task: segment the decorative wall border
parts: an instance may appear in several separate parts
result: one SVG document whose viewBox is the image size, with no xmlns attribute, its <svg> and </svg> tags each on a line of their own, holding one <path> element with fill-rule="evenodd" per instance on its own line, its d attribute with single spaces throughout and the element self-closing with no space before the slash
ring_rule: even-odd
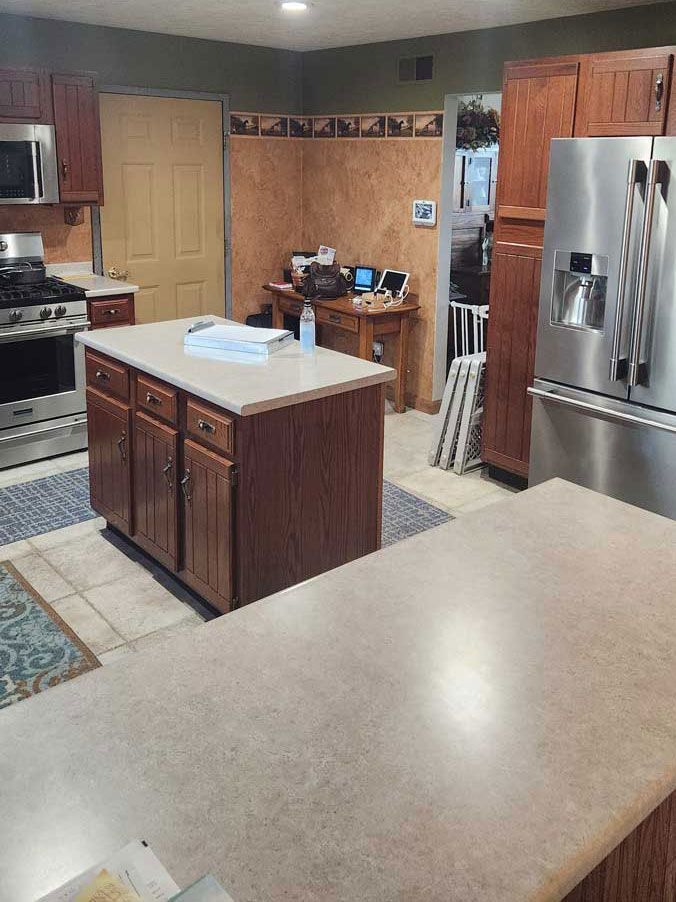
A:
<svg viewBox="0 0 676 902">
<path fill-rule="evenodd" d="M 249 137 L 268 137 L 298 139 L 338 140 L 347 139 L 373 139 L 442 138 L 444 115 L 442 111 L 414 112 L 403 113 L 359 114 L 323 116 L 275 115 L 259 113 L 231 112 L 231 135 Z"/>
</svg>

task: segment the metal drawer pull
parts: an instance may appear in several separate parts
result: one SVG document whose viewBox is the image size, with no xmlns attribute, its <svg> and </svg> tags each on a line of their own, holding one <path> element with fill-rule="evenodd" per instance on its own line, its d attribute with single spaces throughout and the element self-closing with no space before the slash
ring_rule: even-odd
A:
<svg viewBox="0 0 676 902">
<path fill-rule="evenodd" d="M 189 489 L 189 485 L 191 478 L 191 474 L 188 468 L 185 473 L 180 482 L 181 488 L 187 503 L 190 504 L 192 501 L 192 495 Z"/>
<path fill-rule="evenodd" d="M 210 434 L 214 434 L 216 431 L 216 426 L 203 419 L 199 419 L 197 424 L 199 429 Z"/>
<path fill-rule="evenodd" d="M 127 457 L 126 446 L 126 431 L 123 431 L 121 438 L 118 440 L 117 445 L 121 456 L 123 461 L 126 461 Z"/>
<path fill-rule="evenodd" d="M 111 308 L 109 309 L 104 311 L 104 315 L 113 316 L 119 314 L 121 311 L 117 308 Z"/>
<path fill-rule="evenodd" d="M 68 178 L 69 172 L 69 164 L 67 160 L 63 159 L 61 162 L 62 174 L 64 178 Z"/>
<path fill-rule="evenodd" d="M 664 83 L 663 74 L 659 73 L 656 77 L 655 82 L 655 111 L 658 112 L 662 109 L 662 101 L 664 90 Z"/>
<path fill-rule="evenodd" d="M 334 314 L 329 314 L 329 317 L 328 317 L 330 321 L 336 323 L 340 323 L 341 319 L 340 315 Z"/>
<path fill-rule="evenodd" d="M 161 406 L 162 402 L 160 398 L 150 392 L 147 392 L 146 397 L 146 403 L 151 404 L 157 406 Z"/>
<path fill-rule="evenodd" d="M 162 472 L 166 480 L 168 486 L 169 492 L 173 492 L 173 483 L 170 475 L 173 468 L 173 461 L 172 457 L 169 457 L 165 466 L 163 467 Z"/>
<path fill-rule="evenodd" d="M 97 370 L 95 374 L 96 378 L 103 381 L 109 381 L 111 377 L 109 373 L 105 371 L 101 370 Z"/>
</svg>

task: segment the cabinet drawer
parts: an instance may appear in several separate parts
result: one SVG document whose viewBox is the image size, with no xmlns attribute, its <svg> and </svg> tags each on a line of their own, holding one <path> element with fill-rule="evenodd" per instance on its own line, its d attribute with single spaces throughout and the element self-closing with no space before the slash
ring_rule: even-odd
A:
<svg viewBox="0 0 676 902">
<path fill-rule="evenodd" d="M 114 325 L 127 325 L 132 323 L 132 312 L 131 299 L 127 296 L 116 297 L 89 301 L 90 317 L 93 327 L 98 328 Z"/>
<path fill-rule="evenodd" d="M 301 314 L 304 306 L 302 302 L 289 299 L 280 299 L 278 303 L 281 311 L 289 315 L 299 317 Z"/>
<path fill-rule="evenodd" d="M 88 386 L 94 387 L 103 393 L 113 395 L 124 400 L 129 400 L 129 367 L 86 350 L 86 381 Z"/>
<path fill-rule="evenodd" d="M 235 427 L 234 420 L 221 411 L 216 412 L 211 408 L 196 400 L 188 398 L 186 410 L 186 430 L 189 435 L 199 441 L 210 445 L 230 455 L 234 454 L 235 442 L 234 431 Z"/>
<path fill-rule="evenodd" d="M 326 324 L 356 334 L 359 330 L 358 318 L 352 315 L 340 313 L 327 309 L 321 307 L 317 305 L 315 308 L 315 313 L 316 321 L 321 324 Z"/>
<path fill-rule="evenodd" d="M 173 424 L 177 424 L 177 390 L 162 384 L 149 377 L 138 373 L 136 383 L 136 406 Z"/>
</svg>

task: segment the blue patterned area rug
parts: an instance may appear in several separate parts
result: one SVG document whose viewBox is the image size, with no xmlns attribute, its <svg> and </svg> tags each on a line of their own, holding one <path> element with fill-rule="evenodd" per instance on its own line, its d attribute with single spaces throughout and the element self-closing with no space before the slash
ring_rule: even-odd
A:
<svg viewBox="0 0 676 902">
<path fill-rule="evenodd" d="M 82 522 L 97 516 L 89 504 L 88 468 L 81 468 L 0 489 L 0 546 Z"/>
<path fill-rule="evenodd" d="M 29 697 L 100 666 L 100 662 L 50 606 L 23 578 L 9 562 L 1 562 L 0 567 L 0 709 Z"/>
<path fill-rule="evenodd" d="M 454 519 L 446 511 L 436 507 L 421 498 L 402 489 L 385 479 L 383 489 L 382 538 L 382 547 L 387 546 Z"/>
</svg>

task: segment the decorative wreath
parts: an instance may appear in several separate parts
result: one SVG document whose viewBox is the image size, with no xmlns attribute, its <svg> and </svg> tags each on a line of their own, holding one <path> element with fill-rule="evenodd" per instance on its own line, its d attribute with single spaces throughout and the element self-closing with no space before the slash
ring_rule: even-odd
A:
<svg viewBox="0 0 676 902">
<path fill-rule="evenodd" d="M 495 108 L 484 108 L 483 95 L 477 95 L 468 101 L 460 101 L 458 107 L 456 148 L 474 151 L 495 145 L 499 142 L 500 122 L 500 114 Z"/>
</svg>

